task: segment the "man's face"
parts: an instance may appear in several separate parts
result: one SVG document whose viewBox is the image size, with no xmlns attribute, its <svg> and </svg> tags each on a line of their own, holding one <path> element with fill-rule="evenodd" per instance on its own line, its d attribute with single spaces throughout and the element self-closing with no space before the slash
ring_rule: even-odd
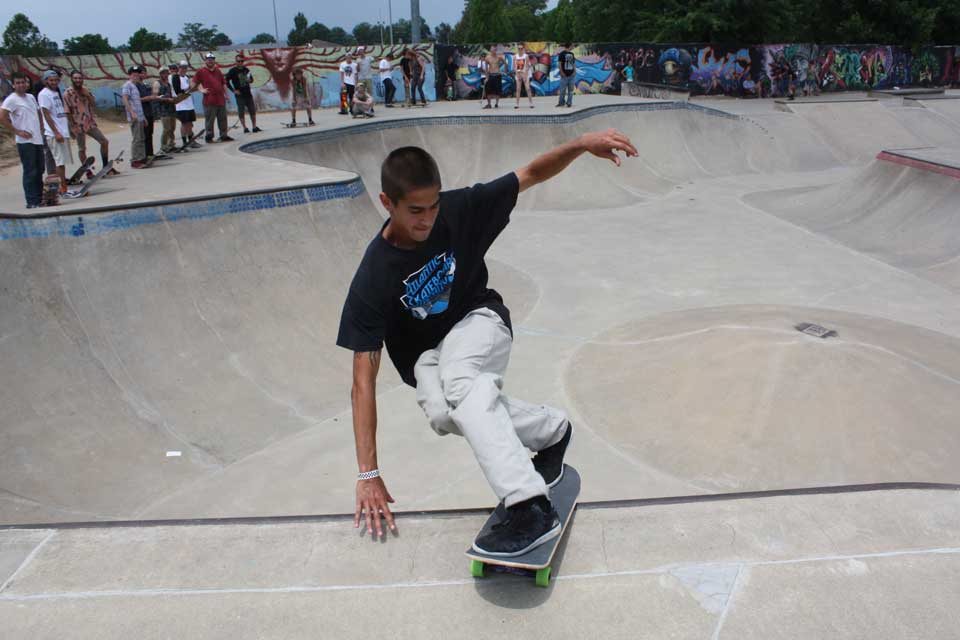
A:
<svg viewBox="0 0 960 640">
<path fill-rule="evenodd" d="M 429 236 L 436 221 L 440 208 L 440 186 L 431 186 L 409 192 L 396 203 L 393 203 L 385 193 L 380 194 L 380 201 L 390 214 L 391 222 L 396 239 L 405 243 L 420 243 L 425 241 Z"/>
<path fill-rule="evenodd" d="M 212 70 L 215 66 L 216 62 L 214 58 L 207 58 L 205 62 L 207 68 Z"/>
<path fill-rule="evenodd" d="M 21 96 L 27 92 L 29 88 L 29 81 L 25 78 L 17 78 L 13 80 L 13 86 L 16 93 Z"/>
<path fill-rule="evenodd" d="M 79 89 L 83 87 L 84 79 L 83 75 L 79 73 L 75 73 L 71 75 L 71 79 L 72 83 L 75 88 Z"/>
<path fill-rule="evenodd" d="M 235 60 L 235 66 L 240 67 L 241 67 L 243 63 L 243 59 L 239 57 L 238 56 Z"/>
<path fill-rule="evenodd" d="M 159 74 L 160 81 L 165 84 L 168 82 L 169 78 L 169 71 L 167 70 L 162 70 Z"/>
<path fill-rule="evenodd" d="M 46 79 L 45 83 L 47 87 L 52 90 L 56 90 L 59 86 L 60 80 L 59 76 L 54 75 Z"/>
<path fill-rule="evenodd" d="M 179 67 L 179 71 L 180 75 L 187 75 L 188 70 L 188 66 L 184 65 L 183 65 Z"/>
<path fill-rule="evenodd" d="M 353 58 L 351 55 L 347 55 L 346 60 L 347 63 L 351 63 L 353 62 Z"/>
</svg>

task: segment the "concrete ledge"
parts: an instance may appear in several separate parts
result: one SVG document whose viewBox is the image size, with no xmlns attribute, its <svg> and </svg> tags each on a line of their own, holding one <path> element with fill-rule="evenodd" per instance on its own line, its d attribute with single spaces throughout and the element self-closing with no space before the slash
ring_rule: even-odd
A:
<svg viewBox="0 0 960 640">
<path fill-rule="evenodd" d="M 931 147 L 933 148 L 885 150 L 877 154 L 877 159 L 948 176 L 953 178 L 960 179 L 960 150 Z"/>
<path fill-rule="evenodd" d="M 878 98 L 839 98 L 819 96 L 820 97 L 804 97 L 792 100 L 785 98 L 778 98 L 774 100 L 774 108 L 781 111 L 792 112 L 791 107 L 802 105 L 817 104 L 832 104 L 853 103 L 878 102 Z"/>
<path fill-rule="evenodd" d="M 688 88 L 676 86 L 655 83 L 635 82 L 623 82 L 621 86 L 621 95 L 625 96 L 655 99 L 686 101 L 690 98 L 690 92 Z"/>
<path fill-rule="evenodd" d="M 870 90 L 867 95 L 871 97 L 886 98 L 910 96 L 929 95 L 942 95 L 946 92 L 944 88 L 914 88 L 892 89 L 884 89 Z"/>
</svg>

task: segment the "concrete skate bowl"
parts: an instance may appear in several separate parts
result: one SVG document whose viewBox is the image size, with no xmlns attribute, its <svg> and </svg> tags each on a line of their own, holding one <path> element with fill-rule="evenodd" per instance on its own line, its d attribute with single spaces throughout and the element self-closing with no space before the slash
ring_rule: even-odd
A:
<svg viewBox="0 0 960 640">
<path fill-rule="evenodd" d="M 598 335 L 574 354 L 565 381 L 574 406 L 599 434 L 642 467 L 655 468 L 666 477 L 683 478 L 703 493 L 795 487 L 874 483 L 896 478 L 905 481 L 957 483 L 960 433 L 956 428 L 960 407 L 960 339 L 879 318 L 820 309 L 766 306 L 734 306 L 673 312 L 630 322 Z M 805 320 L 835 332 L 825 339 L 799 332 L 796 327 Z"/>
<path fill-rule="evenodd" d="M 918 168 L 878 158 L 846 180 L 826 187 L 774 191 L 749 194 L 743 200 L 749 204 L 836 241 L 898 268 L 903 269 L 956 291 L 960 289 L 960 179 L 923 168 Z"/>
<path fill-rule="evenodd" d="M 787 135 L 774 135 L 752 121 L 723 112 L 685 103 L 664 102 L 595 107 L 568 115 L 416 118 L 371 122 L 349 127 L 247 144 L 241 151 L 356 172 L 372 192 L 379 186 L 380 165 L 387 152 L 410 143 L 423 147 L 437 159 L 444 185 L 465 185 L 487 180 L 517 168 L 537 155 L 588 131 L 617 128 L 631 138 L 641 155 L 615 172 L 589 158 L 579 158 L 563 176 L 521 196 L 520 210 L 583 210 L 622 207 L 664 196 L 678 185 L 704 179 L 762 173 L 816 170 L 836 166 L 839 160 L 809 136 L 792 131 Z"/>
<path fill-rule="evenodd" d="M 178 492 L 192 496 L 195 485 L 286 438 L 309 429 L 349 435 L 349 421 L 336 418 L 349 407 L 350 355 L 334 345 L 342 302 L 354 270 L 365 247 L 382 222 L 359 181 L 181 205 L 55 218 L 0 220 L 0 268 L 5 276 L 0 292 L 0 482 L 0 523 L 133 519 L 155 514 L 154 506 Z M 519 321 L 536 301 L 536 288 L 524 275 L 501 263 L 491 262 L 491 279 L 512 301 Z M 203 496 L 202 505 L 176 511 L 180 498 L 168 509 L 182 516 L 231 515 L 246 496 L 228 492 Z M 389 364 L 380 375 L 381 390 L 401 385 Z M 261 467 L 252 483 L 270 486 L 271 480 Z M 267 501 L 244 512 L 273 513 Z M 310 465 L 329 466 L 322 453 L 313 456 Z M 303 490 L 308 502 L 316 488 Z"/>
</svg>

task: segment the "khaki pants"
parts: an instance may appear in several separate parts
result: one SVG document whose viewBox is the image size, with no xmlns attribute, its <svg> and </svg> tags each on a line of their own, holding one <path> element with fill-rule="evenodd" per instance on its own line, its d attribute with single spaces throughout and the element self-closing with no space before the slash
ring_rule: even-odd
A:
<svg viewBox="0 0 960 640">
<path fill-rule="evenodd" d="M 145 122 L 138 120 L 130 123 L 131 137 L 131 162 L 142 162 L 146 159 L 145 134 Z"/>
<path fill-rule="evenodd" d="M 512 343 L 511 333 L 497 313 L 486 307 L 472 311 L 453 327 L 437 348 L 423 352 L 414 367 L 417 400 L 430 421 L 431 426 L 439 435 L 454 434 L 463 436 L 471 447 L 489 484 L 497 496 L 509 506 L 536 496 L 549 494 L 544 481 L 534 468 L 527 450 L 538 451 L 557 443 L 562 437 L 567 417 L 562 411 L 540 404 L 532 404 L 506 396 L 501 390 Z"/>
<path fill-rule="evenodd" d="M 162 127 L 161 144 L 161 152 L 168 152 L 176 146 L 176 138 L 175 134 L 176 128 L 176 116 L 166 116 L 161 118 Z"/>
</svg>

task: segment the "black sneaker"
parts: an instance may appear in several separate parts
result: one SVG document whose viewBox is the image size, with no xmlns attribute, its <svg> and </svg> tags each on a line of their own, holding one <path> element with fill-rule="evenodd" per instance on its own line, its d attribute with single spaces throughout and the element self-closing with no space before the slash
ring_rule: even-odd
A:
<svg viewBox="0 0 960 640">
<path fill-rule="evenodd" d="M 533 459 L 534 468 L 543 478 L 548 487 L 555 487 L 563 477 L 563 462 L 565 453 L 572 436 L 572 424 L 568 420 L 566 431 L 560 441 L 536 454 Z"/>
<path fill-rule="evenodd" d="M 513 557 L 522 555 L 559 535 L 562 528 L 558 515 L 545 496 L 537 496 L 506 509 L 506 519 L 492 527 L 491 531 L 476 539 L 472 546 L 477 552 L 500 557 Z"/>
<path fill-rule="evenodd" d="M 255 133 L 261 132 L 263 130 L 258 127 L 259 126 L 254 126 L 252 130 Z"/>
<path fill-rule="evenodd" d="M 228 135 L 221 135 L 220 140 L 220 142 L 231 142 L 236 140 Z"/>
<path fill-rule="evenodd" d="M 244 127 L 243 130 L 244 133 L 250 133 L 250 130 L 246 127 Z"/>
</svg>

